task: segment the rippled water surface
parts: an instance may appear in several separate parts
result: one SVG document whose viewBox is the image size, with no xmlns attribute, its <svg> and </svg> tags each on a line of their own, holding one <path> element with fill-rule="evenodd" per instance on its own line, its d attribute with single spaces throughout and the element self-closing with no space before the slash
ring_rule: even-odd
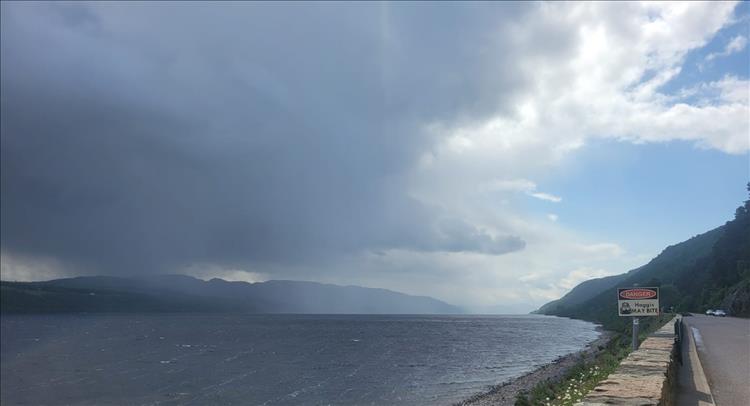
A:
<svg viewBox="0 0 750 406">
<path fill-rule="evenodd" d="M 339 404 L 416 405 L 451 404 L 583 347 L 598 336 L 594 325 L 580 321 L 544 316 L 416 316 L 226 315 L 145 314 L 120 315 L 2 316 L 0 399 L 3 404 L 219 404 L 286 405 Z"/>
</svg>

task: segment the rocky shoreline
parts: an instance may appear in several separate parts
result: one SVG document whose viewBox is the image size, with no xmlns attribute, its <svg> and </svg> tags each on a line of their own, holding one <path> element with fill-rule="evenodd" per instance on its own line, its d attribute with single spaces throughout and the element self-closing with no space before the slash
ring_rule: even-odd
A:
<svg viewBox="0 0 750 406">
<path fill-rule="evenodd" d="M 518 393 L 522 391 L 529 391 L 539 383 L 545 381 L 558 381 L 562 379 L 568 370 L 581 360 L 588 361 L 593 360 L 596 355 L 601 352 L 614 335 L 611 331 L 600 330 L 601 336 L 589 344 L 584 350 L 561 357 L 552 362 L 522 376 L 494 386 L 489 391 L 475 395 L 461 402 L 455 404 L 455 406 L 512 406 Z"/>
</svg>

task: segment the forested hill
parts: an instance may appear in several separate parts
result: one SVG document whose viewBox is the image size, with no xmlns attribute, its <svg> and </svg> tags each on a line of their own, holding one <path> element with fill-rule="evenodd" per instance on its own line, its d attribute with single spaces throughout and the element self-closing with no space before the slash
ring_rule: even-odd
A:
<svg viewBox="0 0 750 406">
<path fill-rule="evenodd" d="M 275 280 L 257 283 L 233 282 L 217 279 L 206 281 L 182 275 L 159 275 L 150 277 L 126 278 L 98 276 L 61 279 L 43 282 L 1 282 L 2 289 L 0 310 L 5 313 L 114 312 L 230 312 L 253 313 L 400 314 L 449 314 L 462 312 L 459 308 L 429 297 L 408 295 L 388 290 L 350 286 L 342 286 L 309 282 Z"/>
<path fill-rule="evenodd" d="M 634 270 L 624 274 L 610 276 L 588 280 L 581 283 L 575 287 L 568 293 L 560 299 L 547 303 L 537 310 L 535 313 L 546 314 L 551 314 L 551 312 L 581 304 L 598 295 L 603 291 L 615 286 L 630 275 L 630 274 L 638 270 Z"/>
<path fill-rule="evenodd" d="M 616 315 L 616 288 L 634 286 L 659 286 L 661 294 L 660 303 L 663 308 L 672 308 L 676 311 L 702 312 L 709 308 L 723 308 L 732 315 L 750 317 L 750 199 L 736 210 L 734 219 L 722 226 L 667 248 L 647 264 L 624 274 L 586 281 L 577 286 L 561 299 L 545 304 L 536 313 L 577 318 L 599 322 L 611 329 L 619 329 L 624 326 L 624 321 Z"/>
</svg>

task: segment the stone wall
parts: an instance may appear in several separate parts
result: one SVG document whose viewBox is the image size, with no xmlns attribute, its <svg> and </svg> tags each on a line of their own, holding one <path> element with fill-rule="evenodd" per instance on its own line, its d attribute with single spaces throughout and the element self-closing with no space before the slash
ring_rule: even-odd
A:
<svg viewBox="0 0 750 406">
<path fill-rule="evenodd" d="M 638 349 L 627 356 L 613 374 L 601 382 L 577 405 L 582 406 L 607 405 L 673 405 L 673 390 L 676 370 L 675 365 L 675 356 L 679 351 L 675 344 L 675 318 L 647 338 Z"/>
</svg>

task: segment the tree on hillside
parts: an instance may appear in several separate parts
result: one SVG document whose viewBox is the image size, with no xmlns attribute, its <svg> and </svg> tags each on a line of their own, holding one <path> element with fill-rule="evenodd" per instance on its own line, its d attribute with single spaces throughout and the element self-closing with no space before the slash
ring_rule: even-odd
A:
<svg viewBox="0 0 750 406">
<path fill-rule="evenodd" d="M 724 233 L 714 246 L 708 265 L 711 277 L 710 285 L 703 290 L 701 297 L 702 310 L 708 307 L 731 307 L 730 312 L 737 314 L 746 314 L 750 308 L 750 196 L 741 207 L 736 208 L 734 220 L 727 222 Z M 750 195 L 750 182 L 746 187 Z"/>
</svg>

